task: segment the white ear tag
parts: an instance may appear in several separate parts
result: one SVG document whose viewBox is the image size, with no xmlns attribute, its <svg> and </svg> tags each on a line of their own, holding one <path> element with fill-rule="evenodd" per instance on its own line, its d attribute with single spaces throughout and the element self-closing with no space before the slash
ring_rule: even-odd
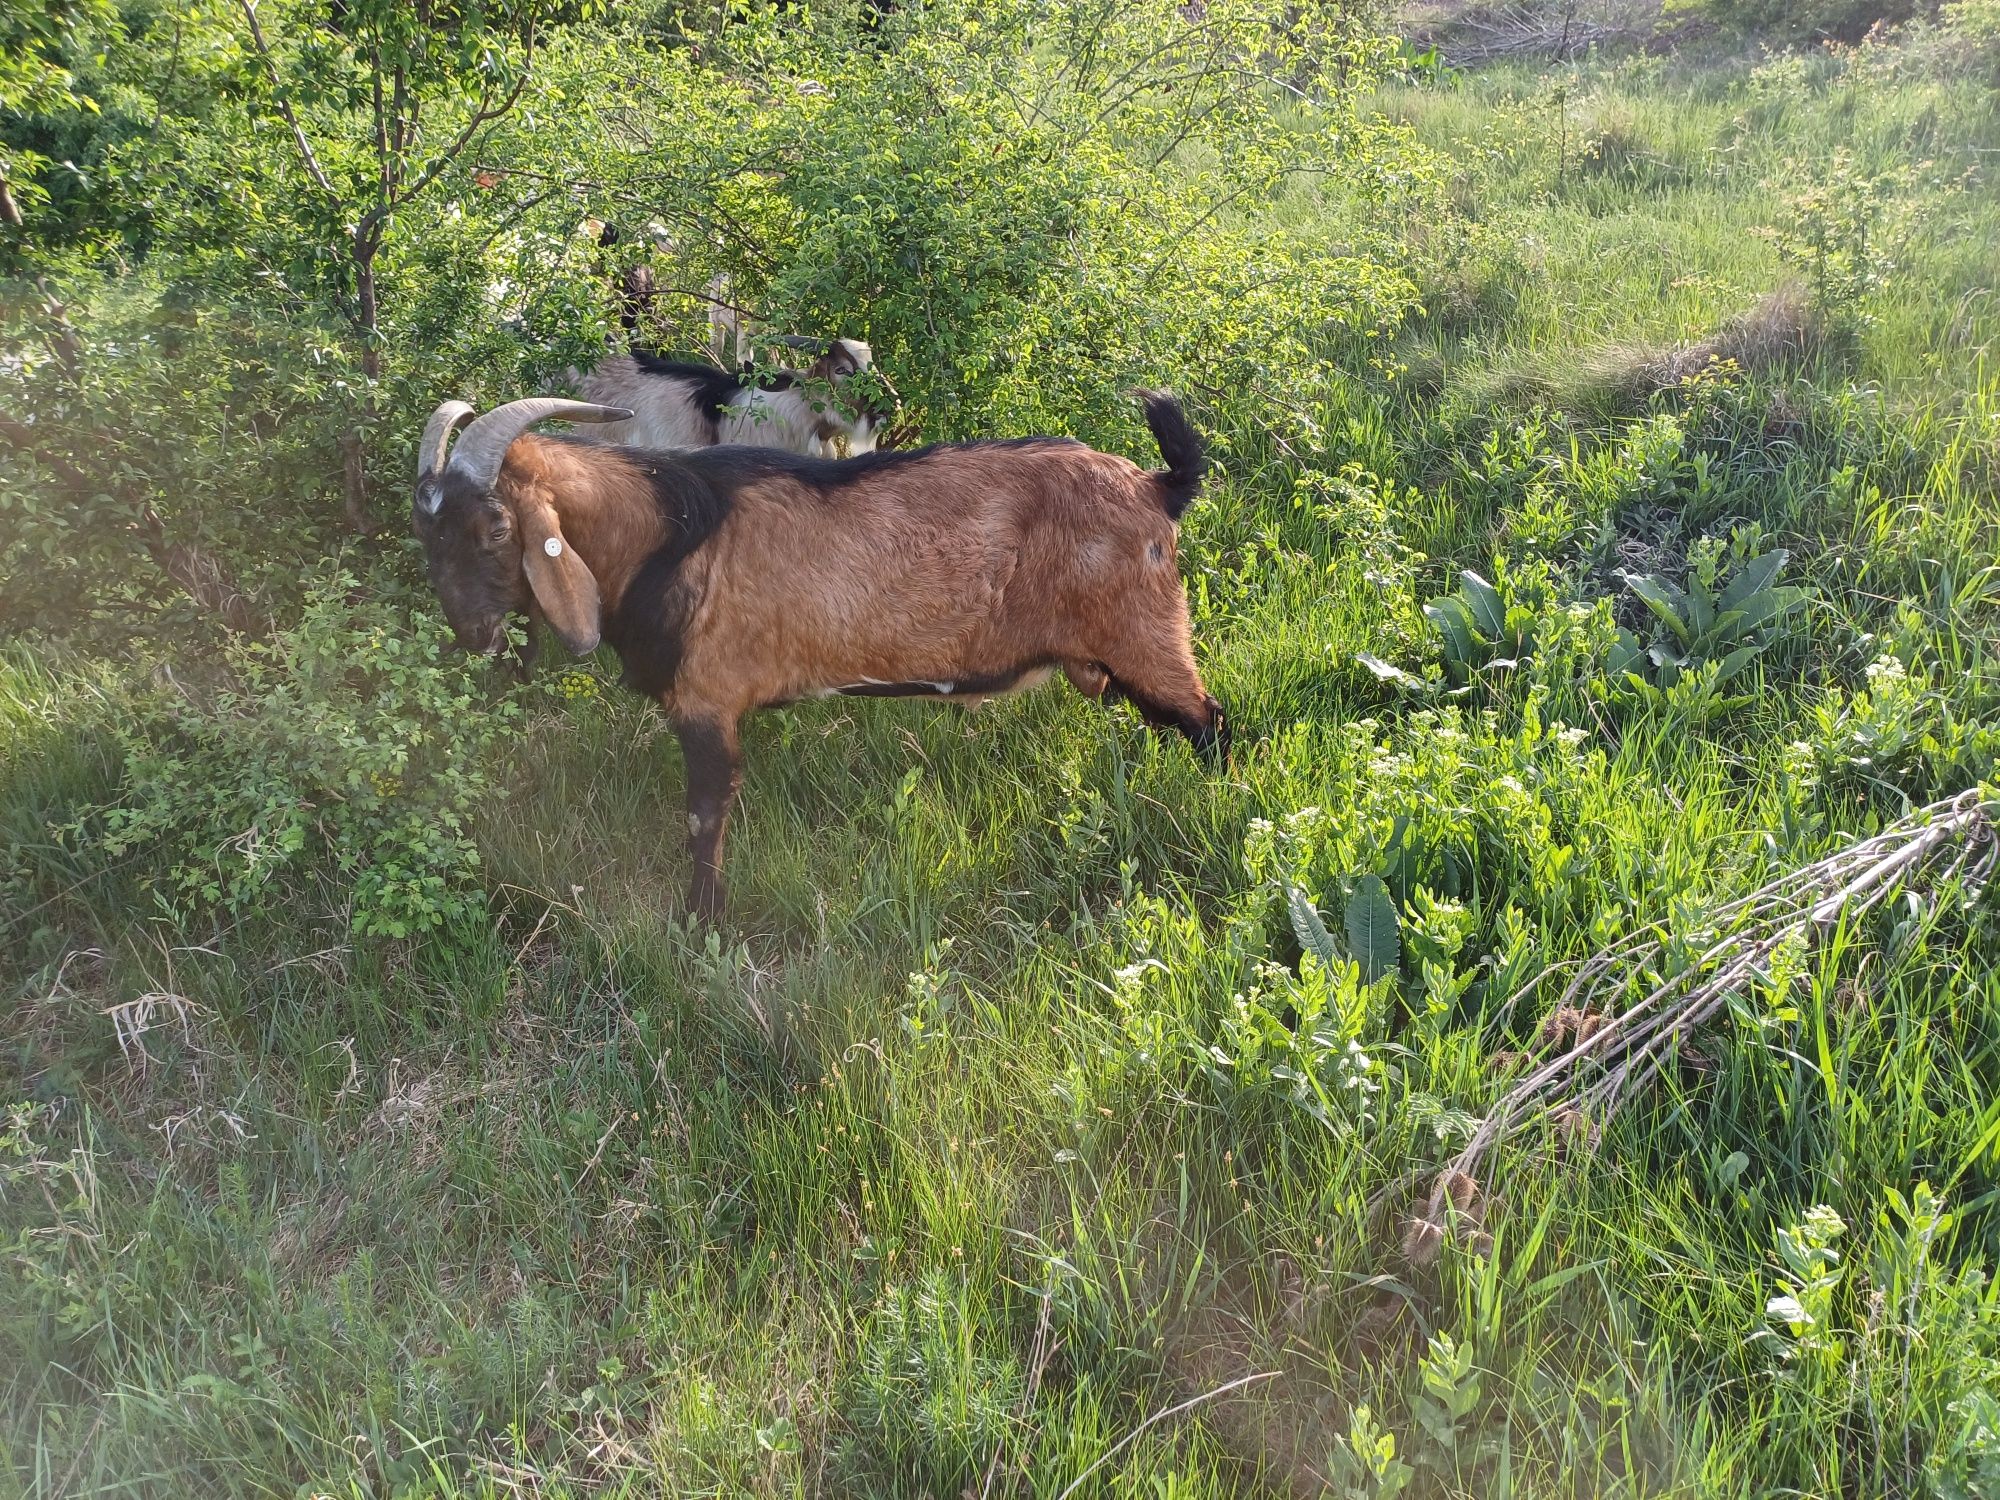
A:
<svg viewBox="0 0 2000 1500">
<path fill-rule="evenodd" d="M 545 540 L 543 547 L 545 554 L 551 558 L 559 557 L 563 550 L 563 544 L 560 538 L 552 536 Z"/>
</svg>

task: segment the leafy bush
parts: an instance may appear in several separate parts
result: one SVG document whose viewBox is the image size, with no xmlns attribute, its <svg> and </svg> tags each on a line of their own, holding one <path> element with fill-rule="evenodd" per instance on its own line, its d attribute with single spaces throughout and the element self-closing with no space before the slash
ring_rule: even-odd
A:
<svg viewBox="0 0 2000 1500">
<path fill-rule="evenodd" d="M 179 287 L 145 289 L 104 287 L 95 315 L 86 323 L 91 349 L 115 348 L 115 358 L 87 353 L 74 373 L 28 359 L 2 398 L 9 410 L 35 414 L 32 426 L 0 423 L 0 570 L 9 584 L 0 594 L 0 630 L 60 636 L 91 646 L 127 644 L 142 621 L 149 635 L 187 635 L 197 613 L 151 554 L 162 545 L 198 548 L 231 583 L 265 607 L 289 614 L 298 604 L 301 556 L 321 555 L 332 543 L 331 516 L 315 476 L 336 468 L 331 410 L 338 393 L 315 328 L 291 314 Z M 149 511 L 160 520 L 156 539 L 147 522 Z"/>
<path fill-rule="evenodd" d="M 1796 43 L 1824 40 L 1857 41 L 1878 25 L 1898 25 L 1930 8 L 1929 0 L 1712 0 L 1707 9 L 1720 21 L 1771 40 Z"/>
<path fill-rule="evenodd" d="M 1347 904 L 1350 943 L 1359 927 L 1368 946 L 1350 956 L 1328 930 L 1309 900 L 1295 889 L 1288 893 L 1290 916 L 1302 950 L 1297 976 L 1269 960 L 1257 963 L 1251 985 L 1234 995 L 1219 1017 L 1214 1039 L 1201 1049 L 1200 1064 L 1220 1097 L 1240 1114 L 1246 1105 L 1266 1096 L 1282 1097 L 1333 1130 L 1368 1123 L 1373 1096 L 1379 1091 L 1375 1065 L 1364 1045 L 1370 1039 L 1368 988 L 1389 974 L 1396 946 L 1394 908 L 1378 878 L 1367 896 Z"/>
<path fill-rule="evenodd" d="M 1724 696 L 1722 689 L 1754 663 L 1773 642 L 1777 629 L 1809 601 L 1809 590 L 1775 582 L 1790 557 L 1784 549 L 1761 551 L 1762 529 L 1750 525 L 1736 530 L 1726 546 L 1716 538 L 1697 543 L 1690 551 L 1689 570 L 1681 586 L 1657 573 L 1625 575 L 1629 588 L 1653 615 L 1656 625 L 1650 645 L 1643 647 L 1634 632 L 1621 629 L 1605 663 L 1615 689 L 1627 689 L 1643 701 L 1694 712 L 1699 722 L 1749 703 L 1748 696 Z"/>
<path fill-rule="evenodd" d="M 932 1479 L 935 1492 L 955 1494 L 1011 1431 L 1024 1377 L 1013 1357 L 987 1324 L 990 1316 L 961 1277 L 940 1269 L 926 1272 L 913 1284 L 892 1288 L 867 1322 L 849 1396 L 848 1417 L 858 1436 L 866 1440 L 882 1462 L 915 1468 Z"/>
<path fill-rule="evenodd" d="M 1938 28 L 1961 67 L 2000 80 L 2000 0 L 1957 0 L 1940 11 Z"/>
<path fill-rule="evenodd" d="M 1836 150 L 1825 164 L 1797 160 L 1787 163 L 1786 180 L 1805 185 L 1781 198 L 1777 222 L 1763 230 L 1783 262 L 1804 280 L 1814 311 L 1836 329 L 1867 322 L 1870 299 L 1887 284 L 1898 263 L 1909 223 L 1896 198 L 1914 174 L 1906 166 L 1875 174 L 1862 169 L 1848 150 Z"/>
<path fill-rule="evenodd" d="M 1866 666 L 1861 686 L 1851 693 L 1835 685 L 1809 712 L 1810 739 L 1792 745 L 1795 773 L 1803 783 L 1845 790 L 1864 784 L 1916 793 L 1990 776 L 2000 741 L 2000 728 L 1963 715 L 1939 686 L 1929 663 L 1884 652 Z"/>
<path fill-rule="evenodd" d="M 1389 55 L 1346 4 L 1273 7 L 1255 0 L 1214 0 L 1197 14 L 1165 0 L 1067 6 L 942 4 L 860 19 L 835 7 L 793 27 L 752 9 L 732 14 L 713 52 L 635 45 L 627 63 L 668 131 L 634 133 L 624 115 L 579 119 L 560 141 L 530 132 L 513 147 L 537 179 L 577 180 L 606 217 L 647 212 L 669 231 L 636 248 L 663 287 L 703 288 L 724 277 L 730 298 L 777 326 L 867 337 L 928 438 L 1044 431 L 1139 435 L 1127 392 L 1134 383 L 1171 383 L 1188 394 L 1270 392 L 1258 418 L 1292 432 L 1311 429 L 1313 392 L 1337 375 L 1336 354 L 1367 353 L 1416 303 L 1392 232 L 1401 215 L 1438 202 L 1439 179 L 1426 152 L 1356 107 L 1357 89 Z M 707 304 L 684 292 L 655 299 L 650 337 L 683 348 L 706 337 Z M 597 53 L 559 53 L 552 66 L 564 81 L 599 71 Z M 1298 199 L 1339 202 L 1340 214 L 1260 213 Z"/>
<path fill-rule="evenodd" d="M 352 883 L 350 917 L 355 932 L 396 937 L 432 930 L 481 910 L 476 851 L 466 821 L 489 787 L 485 754 L 518 714 L 516 702 L 488 703 L 475 659 L 453 654 L 442 622 L 380 598 L 353 600 L 354 577 L 337 573 L 312 593 L 297 624 L 264 643 L 246 643 L 231 651 L 232 682 L 209 698 L 185 693 L 156 718 L 125 729 L 126 792 L 103 816 L 108 853 L 144 852 L 159 861 L 156 895 L 178 915 L 214 908 L 239 913 L 317 866 L 329 865 Z"/>
<path fill-rule="evenodd" d="M 1461 688 L 1469 686 L 1478 674 L 1510 672 L 1522 665 L 1534 650 L 1538 621 L 1551 596 L 1545 580 L 1530 572 L 1524 575 L 1496 567 L 1496 584 L 1469 570 L 1462 572 L 1460 589 L 1424 605 L 1424 613 L 1438 631 L 1446 671 Z"/>
</svg>

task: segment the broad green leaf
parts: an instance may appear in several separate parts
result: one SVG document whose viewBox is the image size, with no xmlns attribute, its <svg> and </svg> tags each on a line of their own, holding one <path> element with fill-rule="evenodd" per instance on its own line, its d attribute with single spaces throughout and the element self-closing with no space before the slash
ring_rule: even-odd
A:
<svg viewBox="0 0 2000 1500">
<path fill-rule="evenodd" d="M 1331 970 L 1341 957 L 1335 940 L 1312 903 L 1297 887 L 1288 888 L 1288 908 L 1293 931 L 1303 951 L 1313 954 L 1323 969 Z"/>
<path fill-rule="evenodd" d="M 1697 656 L 1709 656 L 1717 646 L 1739 639 L 1746 631 L 1742 628 L 1743 610 L 1729 610 L 1713 618 L 1708 626 L 1704 627 L 1694 642 L 1691 654 Z"/>
<path fill-rule="evenodd" d="M 1777 549 L 1750 560 L 1742 566 L 1723 591 L 1720 601 L 1722 608 L 1729 609 L 1740 606 L 1752 596 L 1761 592 L 1772 583 L 1789 559 L 1789 552 L 1783 549 Z"/>
<path fill-rule="evenodd" d="M 1686 598 L 1679 590 L 1656 575 L 1627 575 L 1627 582 L 1632 590 L 1675 635 L 1684 644 L 1692 637 L 1689 627 L 1681 612 Z"/>
<path fill-rule="evenodd" d="M 1805 1309 L 1798 1299 L 1790 1295 L 1778 1295 L 1767 1299 L 1766 1313 L 1769 1318 L 1785 1323 L 1796 1335 L 1814 1324 L 1815 1320 Z"/>
<path fill-rule="evenodd" d="M 1743 622 L 1742 629 L 1746 632 L 1774 623 L 1801 608 L 1810 599 L 1810 592 L 1802 587 L 1788 586 L 1768 589 L 1749 598 L 1742 605 Z"/>
<path fill-rule="evenodd" d="M 1355 660 L 1379 680 L 1411 691 L 1422 691 L 1426 685 L 1422 679 L 1370 653 L 1357 651 Z"/>
<path fill-rule="evenodd" d="M 1532 607 L 1517 604 L 1507 608 L 1502 638 L 1511 642 L 1516 642 L 1523 655 L 1532 640 L 1537 622 L 1537 613 Z"/>
<path fill-rule="evenodd" d="M 1368 874 L 1356 881 L 1344 913 L 1344 924 L 1350 948 L 1362 967 L 1364 980 L 1370 982 L 1400 969 L 1399 922 L 1393 901 L 1386 885 L 1379 876 Z"/>
<path fill-rule="evenodd" d="M 1484 634 L 1496 639 L 1502 636 L 1505 630 L 1506 609 L 1500 595 L 1494 587 L 1478 574 L 1469 570 L 1461 572 L 1462 596 Z"/>
<path fill-rule="evenodd" d="M 1469 668 L 1475 654 L 1473 635 L 1463 603 L 1454 597 L 1443 597 L 1424 605 L 1423 613 L 1439 631 L 1443 639 L 1445 657 L 1448 662 L 1463 669 Z"/>
<path fill-rule="evenodd" d="M 1713 599 L 1699 579 L 1690 578 L 1689 586 L 1685 592 L 1688 618 L 1696 634 L 1704 634 L 1710 630 L 1715 621 L 1716 612 Z"/>
<path fill-rule="evenodd" d="M 1641 647 L 1637 638 L 1630 630 L 1620 627 L 1606 654 L 1605 667 L 1607 674 L 1615 678 L 1633 670 L 1637 667 L 1641 657 Z"/>
<path fill-rule="evenodd" d="M 1761 655 L 1762 647 L 1754 644 L 1740 647 L 1733 651 L 1720 662 L 1714 682 L 1718 687 Z"/>
</svg>

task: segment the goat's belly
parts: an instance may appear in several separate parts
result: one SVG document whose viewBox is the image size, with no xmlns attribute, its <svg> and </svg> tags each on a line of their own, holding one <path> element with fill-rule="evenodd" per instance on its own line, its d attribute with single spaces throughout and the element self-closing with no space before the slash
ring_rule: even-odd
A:
<svg viewBox="0 0 2000 1500">
<path fill-rule="evenodd" d="M 894 582 L 882 583 L 883 562 L 856 552 L 848 535 L 826 541 L 819 556 L 805 556 L 803 529 L 781 514 L 758 532 L 724 533 L 733 546 L 709 563 L 710 577 L 757 577 L 771 582 L 757 589 L 707 590 L 685 655 L 693 670 L 679 685 L 693 699 L 772 704 L 835 694 L 972 700 L 1018 689 L 1057 660 L 1044 633 L 1005 624 L 1004 590 L 1012 554 L 996 561 L 981 548 L 946 547 L 933 557 L 896 550 Z"/>
<path fill-rule="evenodd" d="M 1047 664 L 997 673 L 972 673 L 926 680 L 882 681 L 867 678 L 832 689 L 835 693 L 851 696 L 876 697 L 928 697 L 978 700 L 1030 688 L 1048 680 L 1055 669 Z"/>
</svg>

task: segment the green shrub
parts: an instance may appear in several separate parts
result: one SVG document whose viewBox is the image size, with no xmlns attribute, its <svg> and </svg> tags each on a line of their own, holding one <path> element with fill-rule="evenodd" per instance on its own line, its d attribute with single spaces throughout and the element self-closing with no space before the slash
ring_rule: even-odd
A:
<svg viewBox="0 0 2000 1500">
<path fill-rule="evenodd" d="M 183 633 L 196 611 L 149 551 L 164 546 L 194 547 L 262 608 L 296 608 L 301 556 L 321 555 L 330 543 L 332 518 L 314 476 L 338 470 L 329 411 L 337 395 L 314 328 L 295 314 L 203 294 L 195 286 L 88 286 L 94 305 L 85 322 L 91 350 L 74 377 L 30 358 L 0 379 L 0 408 L 33 416 L 32 429 L 0 428 L 0 577 L 0 632 L 31 631 L 93 647 L 124 646 L 142 621 L 148 635 Z M 159 517 L 160 535 L 152 537 L 147 512 Z"/>
<path fill-rule="evenodd" d="M 1958 0 L 1940 11 L 1938 29 L 1958 67 L 2000 81 L 2000 0 Z"/>
<path fill-rule="evenodd" d="M 1197 18 L 1168 0 L 1059 6 L 946 2 L 858 22 L 836 8 L 794 27 L 747 8 L 723 26 L 728 69 L 676 48 L 633 47 L 627 63 L 672 133 L 635 142 L 615 118 L 519 142 L 521 156 L 550 177 L 588 174 L 608 216 L 640 204 L 663 224 L 695 223 L 704 232 L 660 238 L 644 249 L 661 287 L 695 288 L 724 277 L 731 298 L 779 327 L 865 336 L 905 394 L 911 420 L 933 439 L 1050 431 L 1145 443 L 1128 392 L 1134 384 L 1168 384 L 1199 401 L 1213 391 L 1252 421 L 1311 435 L 1313 401 L 1338 375 L 1341 355 L 1365 361 L 1416 303 L 1396 224 L 1437 205 L 1440 182 L 1430 155 L 1356 105 L 1357 91 L 1389 55 L 1349 4 L 1323 1 L 1280 9 L 1255 0 L 1213 0 Z M 654 342 L 685 346 L 706 336 L 706 304 L 663 294 L 651 308 Z M 581 87 L 602 68 L 596 51 L 552 61 L 552 73 Z M 1436 214 L 1430 234 L 1449 241 L 1451 216 Z M 744 171 L 744 161 L 782 164 L 782 170 Z M 1338 212 L 1287 212 L 1295 202 Z"/>
<path fill-rule="evenodd" d="M 156 861 L 155 894 L 177 916 L 218 908 L 238 915 L 279 897 L 308 869 L 329 865 L 351 884 L 350 920 L 356 933 L 399 937 L 429 931 L 479 911 L 483 898 L 473 880 L 479 859 L 465 821 L 489 788 L 485 754 L 519 712 L 512 698 L 489 704 L 476 660 L 452 653 L 442 622 L 381 598 L 352 598 L 357 581 L 342 572 L 312 591 L 298 624 L 267 641 L 242 644 L 230 652 L 231 682 L 209 697 L 185 692 L 159 715 L 122 730 L 126 757 L 125 796 L 102 814 L 111 856 L 139 853 Z"/>
<path fill-rule="evenodd" d="M 1512 571 L 1496 567 L 1494 584 L 1469 569 L 1461 573 L 1459 590 L 1426 603 L 1424 613 L 1439 633 L 1442 658 L 1453 683 L 1468 687 L 1480 673 L 1511 673 L 1528 660 L 1534 650 L 1538 622 L 1551 601 L 1547 578 L 1536 568 Z"/>
<path fill-rule="evenodd" d="M 1657 573 L 1625 575 L 1628 586 L 1656 622 L 1650 644 L 1643 647 L 1634 632 L 1621 630 L 1606 659 L 1613 692 L 1690 714 L 1698 723 L 1749 704 L 1751 696 L 1725 694 L 1723 689 L 1749 669 L 1776 640 L 1781 627 L 1810 601 L 1810 590 L 1776 583 L 1790 556 L 1784 549 L 1762 550 L 1762 529 L 1752 525 L 1738 528 L 1726 544 L 1715 538 L 1700 540 L 1690 549 L 1688 573 L 1680 585 Z"/>
<path fill-rule="evenodd" d="M 873 1451 L 867 1456 L 893 1469 L 914 1470 L 929 1479 L 934 1493 L 958 1493 L 1013 1430 L 1023 1391 L 1023 1373 L 994 1328 L 991 1307 L 978 1302 L 964 1278 L 938 1268 L 888 1292 L 864 1328 L 846 1412 L 856 1439 Z M 859 1452 L 849 1459 L 860 1467 L 868 1462 Z"/>
<path fill-rule="evenodd" d="M 2000 729 L 1956 709 L 1926 661 L 1912 652 L 1910 661 L 1886 650 L 1865 667 L 1862 683 L 1851 692 L 1835 685 L 1811 710 L 1806 724 L 1811 737 L 1791 746 L 1792 774 L 1807 788 L 1823 785 L 1844 793 L 1863 785 L 1898 789 L 1909 794 L 1926 795 L 1941 787 L 1953 787 L 1991 775 Z"/>
<path fill-rule="evenodd" d="M 1781 261 L 1805 282 L 1814 312 L 1836 328 L 1867 322 L 1869 300 L 1885 287 L 1897 266 L 1910 225 L 1897 195 L 1915 176 L 1908 166 L 1873 174 L 1859 166 L 1850 152 L 1841 148 L 1822 164 L 1797 160 L 1787 163 L 1786 180 L 1805 185 L 1781 199 L 1776 223 L 1760 232 L 1772 242 Z"/>
</svg>

